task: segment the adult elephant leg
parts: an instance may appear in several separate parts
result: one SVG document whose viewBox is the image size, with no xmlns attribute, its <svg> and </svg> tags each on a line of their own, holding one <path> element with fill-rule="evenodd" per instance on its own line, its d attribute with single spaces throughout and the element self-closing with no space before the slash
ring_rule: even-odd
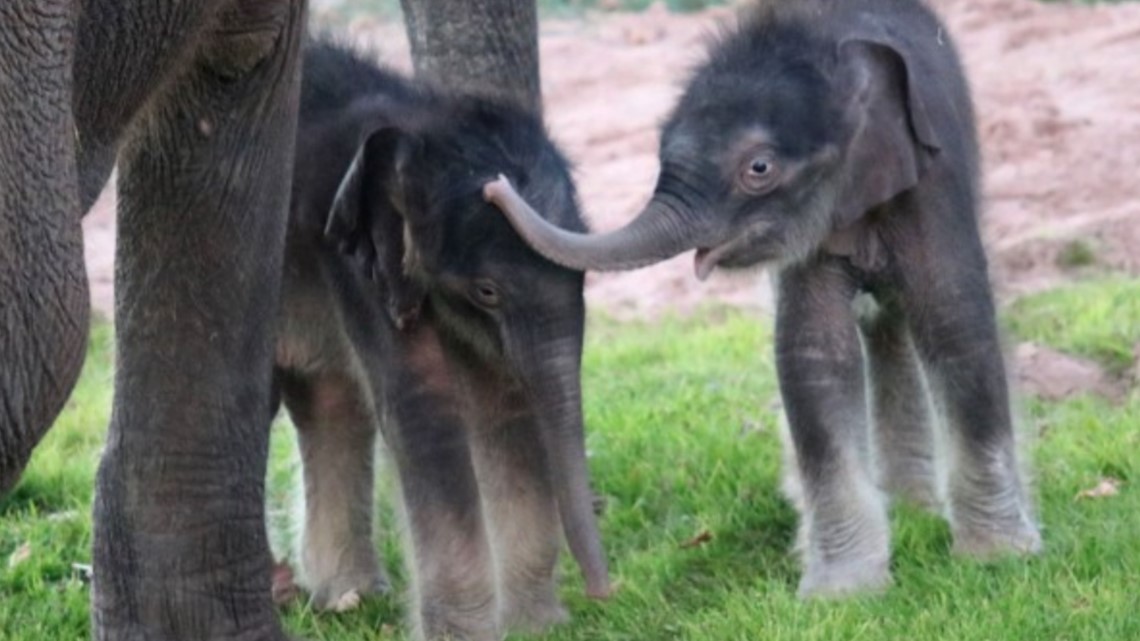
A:
<svg viewBox="0 0 1140 641">
<path fill-rule="evenodd" d="M 266 538 L 264 488 L 270 414 L 271 369 L 299 83 L 297 62 L 303 24 L 304 2 L 234 2 L 195 50 L 193 61 L 156 96 L 122 152 L 120 182 L 120 234 L 116 271 L 118 364 L 113 419 L 98 479 L 94 526 L 93 628 L 96 640 L 283 640 L 269 594 L 271 561 Z"/>
<path fill-rule="evenodd" d="M 830 596 L 885 587 L 889 582 L 889 529 L 886 510 L 871 479 L 865 454 L 867 424 L 862 355 L 851 305 L 857 285 L 838 260 L 822 259 L 788 268 L 779 274 L 776 343 L 778 376 L 803 490 L 799 540 L 804 558 L 804 573 L 799 589 L 801 596 Z"/>
<path fill-rule="evenodd" d="M 0 5 L 0 135 L 0 383 L 0 496 L 16 483 L 34 448 L 62 409 L 76 381 L 82 365 L 88 331 L 90 305 L 83 256 L 82 233 L 79 220 L 71 100 L 71 62 L 74 50 L 74 13 L 71 0 L 7 0 Z"/>
<path fill-rule="evenodd" d="M 902 311 L 896 300 L 888 294 L 878 301 L 878 310 L 869 317 L 860 319 L 860 328 L 866 355 L 872 419 L 872 448 L 879 485 L 889 494 L 934 510 L 939 504 L 935 450 L 935 436 L 931 404 L 920 363 Z"/>
<path fill-rule="evenodd" d="M 401 0 L 417 75 L 428 79 L 439 85 L 462 93 L 483 95 L 513 102 L 535 113 L 541 113 L 541 92 L 539 71 L 536 3 L 532 0 Z"/>
<path fill-rule="evenodd" d="M 568 614 L 559 602 L 556 591 L 555 571 L 562 540 L 559 515 L 548 458 L 538 431 L 543 428 L 529 410 L 522 390 L 499 377 L 489 376 L 486 371 L 466 377 L 471 381 L 472 398 L 479 404 L 479 418 L 473 441 L 473 453 L 494 556 L 500 615 L 505 626 L 514 630 L 538 633 L 550 626 L 568 620 Z"/>
<path fill-rule="evenodd" d="M 159 3 L 117 0 L 79 0 L 80 9 L 77 28 L 72 101 L 76 124 L 73 134 L 76 141 L 81 209 L 84 214 L 99 195 L 112 171 L 123 135 L 142 107 L 166 81 L 170 79 L 192 54 L 192 49 L 208 37 L 217 10 L 231 0 L 195 0 Z"/>
</svg>

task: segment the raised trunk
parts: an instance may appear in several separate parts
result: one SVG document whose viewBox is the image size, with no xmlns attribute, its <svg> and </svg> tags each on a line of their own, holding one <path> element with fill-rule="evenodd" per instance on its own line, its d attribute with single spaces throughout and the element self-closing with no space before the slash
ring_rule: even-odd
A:
<svg viewBox="0 0 1140 641">
<path fill-rule="evenodd" d="M 534 113 L 541 113 L 541 96 L 538 59 L 536 6 L 534 0 L 401 0 L 417 75 L 447 89 L 462 93 L 481 95 L 514 103 Z"/>
<path fill-rule="evenodd" d="M 70 90 L 74 19 L 64 2 L 49 12 L 42 4 L 8 0 L 0 4 L 0 52 L 4 71 L 0 73 L 0 496 L 16 483 L 33 449 L 52 424 L 70 394 L 82 365 L 88 329 L 89 303 L 78 206 Z"/>
<path fill-rule="evenodd" d="M 656 195 L 639 215 L 624 227 L 609 233 L 591 235 L 568 231 L 555 226 L 531 208 L 514 190 L 504 177 L 485 185 L 484 196 L 502 211 L 522 238 L 537 252 L 553 262 L 575 270 L 618 271 L 635 269 L 657 263 L 699 246 L 704 230 L 694 229 L 678 207 L 669 205 L 666 197 Z"/>
</svg>

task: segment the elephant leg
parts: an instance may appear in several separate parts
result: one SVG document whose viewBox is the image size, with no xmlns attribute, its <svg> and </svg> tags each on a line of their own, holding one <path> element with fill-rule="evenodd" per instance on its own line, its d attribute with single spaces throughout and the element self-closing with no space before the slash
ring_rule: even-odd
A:
<svg viewBox="0 0 1140 641">
<path fill-rule="evenodd" d="M 902 312 L 891 300 L 879 301 L 878 309 L 859 320 L 867 368 L 872 426 L 872 453 L 880 487 L 890 494 L 930 509 L 935 509 L 939 505 L 934 426 L 929 396 L 920 364 Z"/>
<path fill-rule="evenodd" d="M 270 557 L 266 534 L 264 486 L 271 414 L 271 374 L 299 84 L 298 59 L 305 3 L 281 2 L 236 2 L 212 24 L 210 39 L 198 43 L 182 73 L 169 79 L 125 144 L 120 165 L 120 226 L 116 272 L 118 364 L 110 432 L 98 476 L 94 516 L 93 632 L 99 640 L 284 640 L 270 596 Z"/>
<path fill-rule="evenodd" d="M 389 376 L 390 422 L 385 428 L 385 437 L 396 462 L 410 540 L 410 574 L 413 578 L 412 626 L 418 639 L 461 639 L 467 641 L 496 641 L 502 637 L 495 607 L 494 567 L 469 440 L 469 428 L 461 413 L 461 406 L 436 333 L 421 323 L 398 337 L 397 370 Z"/>
<path fill-rule="evenodd" d="M 483 415 L 473 441 L 476 468 L 494 554 L 501 621 L 510 629 L 536 633 L 569 619 L 556 594 L 555 571 L 562 540 L 559 516 L 547 454 L 541 442 L 538 423 L 525 408 L 525 399 L 518 389 L 507 391 L 507 384 L 476 385 L 474 397 L 482 406 Z"/>
<path fill-rule="evenodd" d="M 69 71 L 74 50 L 71 2 L 6 0 L 0 8 L 0 137 L 0 385 L 0 496 L 15 486 L 33 450 L 62 409 L 77 380 L 85 355 L 90 309 L 78 204 Z"/>
<path fill-rule="evenodd" d="M 904 299 L 917 350 L 924 364 L 937 410 L 942 414 L 948 430 L 949 458 L 948 489 L 949 511 L 957 552 L 984 557 L 1003 552 L 1037 552 L 1042 541 L 1031 515 L 1030 504 L 1020 478 L 1005 369 L 988 282 L 983 269 L 945 268 L 963 263 L 961 256 L 944 256 L 930 263 L 943 266 L 926 272 L 921 266 L 911 269 Z"/>
<path fill-rule="evenodd" d="M 777 370 L 803 491 L 799 540 L 805 570 L 799 589 L 801 597 L 835 596 L 858 591 L 882 589 L 889 584 L 889 527 L 885 506 L 871 478 L 867 453 L 867 423 L 862 356 L 852 304 L 857 284 L 838 262 L 822 260 L 791 267 L 779 273 L 776 333 Z"/>
<path fill-rule="evenodd" d="M 356 606 L 363 595 L 386 592 L 389 585 L 378 560 L 373 534 L 374 464 L 377 421 L 371 411 L 371 396 L 349 375 L 322 373 L 304 379 L 282 376 L 285 402 L 297 430 L 303 469 L 305 493 L 305 518 L 301 544 L 301 561 L 303 581 L 315 606 L 322 609 L 345 610 Z"/>
</svg>

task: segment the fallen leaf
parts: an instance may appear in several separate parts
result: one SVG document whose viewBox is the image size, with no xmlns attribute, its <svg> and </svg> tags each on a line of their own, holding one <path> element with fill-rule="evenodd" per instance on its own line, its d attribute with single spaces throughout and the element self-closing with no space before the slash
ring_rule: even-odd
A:
<svg viewBox="0 0 1140 641">
<path fill-rule="evenodd" d="M 71 520 L 79 516 L 79 512 L 75 510 L 65 510 L 67 511 L 56 512 L 48 515 L 46 519 L 50 522 L 57 522 Z"/>
<path fill-rule="evenodd" d="M 680 548 L 695 548 L 710 542 L 713 538 L 712 533 L 707 530 L 702 530 L 701 532 L 691 539 L 681 544 Z"/>
<path fill-rule="evenodd" d="M 358 591 L 354 589 L 343 594 L 336 600 L 332 606 L 332 611 L 339 613 L 345 613 L 356 609 L 360 606 L 362 599 Z"/>
<path fill-rule="evenodd" d="M 1122 481 L 1112 478 L 1102 478 L 1097 485 L 1091 488 L 1080 491 L 1076 496 L 1074 500 L 1111 497 L 1117 495 Z"/>
<path fill-rule="evenodd" d="M 93 577 L 93 566 L 89 564 L 73 563 L 71 566 L 72 570 L 80 581 L 86 584 L 90 583 Z"/>
<path fill-rule="evenodd" d="M 30 558 L 32 551 L 30 543 L 25 543 L 18 547 L 8 558 L 8 567 L 13 568 L 24 562 Z"/>
</svg>

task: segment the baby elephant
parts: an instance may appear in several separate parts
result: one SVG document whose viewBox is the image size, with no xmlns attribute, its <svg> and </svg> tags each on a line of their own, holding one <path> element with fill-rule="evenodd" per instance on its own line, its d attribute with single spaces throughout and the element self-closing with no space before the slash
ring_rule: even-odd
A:
<svg viewBox="0 0 1140 641">
<path fill-rule="evenodd" d="M 969 90 L 950 37 L 935 15 L 919 0 L 794 0 L 762 2 L 714 46 L 664 126 L 660 150 L 661 171 L 652 201 L 630 225 L 613 233 L 590 237 L 558 229 L 542 219 L 502 180 L 485 188 L 536 250 L 560 264 L 577 269 L 635 269 L 695 248 L 695 272 L 702 280 L 716 267 L 774 266 L 778 291 L 776 342 L 778 373 L 802 487 L 800 544 L 805 566 L 800 595 L 831 595 L 884 588 L 889 582 L 889 524 L 877 487 L 928 503 L 937 501 L 932 406 L 948 431 L 950 470 L 947 505 L 957 551 L 983 557 L 1005 552 L 1036 552 L 1042 544 L 1018 470 L 1006 378 L 984 252 L 978 235 L 978 150 Z"/>
<path fill-rule="evenodd" d="M 307 504 L 301 556 L 304 581 L 318 606 L 335 607 L 387 586 L 372 540 L 374 442 L 378 428 L 395 462 L 410 541 L 407 553 L 415 593 L 410 611 L 419 637 L 492 640 L 510 629 L 538 630 L 567 617 L 555 593 L 554 573 L 563 531 L 593 596 L 604 596 L 610 588 L 589 490 L 580 398 L 580 363 L 584 325 L 583 274 L 551 263 L 529 249 L 481 193 L 483 183 L 503 171 L 561 227 L 584 231 L 566 161 L 533 115 L 478 99 L 442 97 L 408 82 L 335 45 L 317 41 L 306 52 L 275 377 L 277 391 L 298 429 Z"/>
</svg>

